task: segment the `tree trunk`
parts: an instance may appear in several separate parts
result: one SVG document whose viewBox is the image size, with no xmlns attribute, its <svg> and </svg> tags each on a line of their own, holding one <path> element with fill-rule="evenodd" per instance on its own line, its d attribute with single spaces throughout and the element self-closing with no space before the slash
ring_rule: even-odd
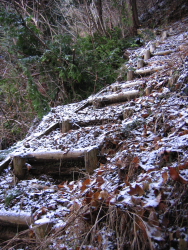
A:
<svg viewBox="0 0 188 250">
<path fill-rule="evenodd" d="M 98 15 L 98 20 L 97 24 L 99 29 L 102 31 L 104 31 L 103 15 L 102 2 L 102 0 L 94 0 L 94 3 L 96 7 Z"/>
<path fill-rule="evenodd" d="M 129 3 L 131 7 L 132 13 L 133 28 L 133 32 L 136 33 L 137 33 L 137 30 L 140 25 L 140 23 L 138 18 L 137 3 L 136 5 L 137 0 L 129 0 Z"/>
</svg>

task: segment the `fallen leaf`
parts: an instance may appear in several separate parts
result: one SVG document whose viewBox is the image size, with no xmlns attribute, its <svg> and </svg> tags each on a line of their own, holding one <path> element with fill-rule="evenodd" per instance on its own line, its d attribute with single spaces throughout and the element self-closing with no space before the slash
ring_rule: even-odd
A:
<svg viewBox="0 0 188 250">
<path fill-rule="evenodd" d="M 174 167 L 169 167 L 169 172 L 172 179 L 179 182 L 183 184 L 188 184 L 188 181 L 181 176 L 179 175 L 179 171 Z"/>
<path fill-rule="evenodd" d="M 164 212 L 167 208 L 167 206 L 164 202 L 160 202 L 158 207 L 159 209 L 160 210 Z"/>
<path fill-rule="evenodd" d="M 167 172 L 163 172 L 162 174 L 163 182 L 166 183 L 168 179 L 168 177 L 169 177 Z"/>
<path fill-rule="evenodd" d="M 183 164 L 178 167 L 179 170 L 188 169 L 188 162 L 187 162 Z"/>
<path fill-rule="evenodd" d="M 101 176 L 97 176 L 96 181 L 98 185 L 99 188 L 104 182 L 104 180 Z"/>
<path fill-rule="evenodd" d="M 150 181 L 144 181 L 143 183 L 142 181 L 143 187 L 143 189 L 145 192 L 148 191 L 150 186 L 149 186 L 151 182 L 152 181 L 148 182 Z"/>
<path fill-rule="evenodd" d="M 102 198 L 104 200 L 108 198 L 109 194 L 106 190 L 102 190 L 100 193 L 100 198 Z"/>
<path fill-rule="evenodd" d="M 142 198 L 140 197 L 131 196 L 131 200 L 133 203 L 133 204 L 137 206 L 142 204 Z"/>
<path fill-rule="evenodd" d="M 169 173 L 171 178 L 176 181 L 179 181 L 179 174 L 175 167 L 169 167 Z"/>
<path fill-rule="evenodd" d="M 146 241 L 147 239 L 148 241 L 148 234 L 147 229 L 145 224 L 142 220 L 137 217 L 136 220 L 136 227 L 140 230 L 141 229 L 143 233 L 143 235 Z"/>
<path fill-rule="evenodd" d="M 102 170 L 101 170 L 97 172 L 97 175 L 101 175 L 105 172 Z"/>
<path fill-rule="evenodd" d="M 168 218 L 165 216 L 164 216 L 162 220 L 162 225 L 166 227 L 168 226 L 170 222 Z"/>
<path fill-rule="evenodd" d="M 186 130 L 181 132 L 180 131 L 179 136 L 182 136 L 188 134 L 188 130 Z"/>
<path fill-rule="evenodd" d="M 86 204 L 90 204 L 92 200 L 93 193 L 92 192 L 88 192 L 86 195 L 85 200 Z"/>
<path fill-rule="evenodd" d="M 48 209 L 46 207 L 42 207 L 42 212 L 41 210 L 43 216 L 44 215 L 47 213 Z"/>
<path fill-rule="evenodd" d="M 130 187 L 130 191 L 128 193 L 131 195 L 139 195 L 140 196 L 144 194 L 145 192 L 140 186 L 136 184 L 134 188 L 131 186 Z"/>
<path fill-rule="evenodd" d="M 97 239 L 98 243 L 102 244 L 100 243 L 102 243 L 102 239 L 103 239 L 101 235 L 102 234 L 98 234 Z"/>
<path fill-rule="evenodd" d="M 100 191 L 98 191 L 93 194 L 93 199 L 95 200 L 99 200 L 100 196 Z"/>
<path fill-rule="evenodd" d="M 151 211 L 148 218 L 148 223 L 153 226 L 159 226 L 159 221 L 157 217 L 157 215 L 155 211 Z"/>
<path fill-rule="evenodd" d="M 90 179 L 86 179 L 82 184 L 81 189 L 82 192 L 85 191 L 85 190 L 91 182 L 91 180 Z"/>
<path fill-rule="evenodd" d="M 134 167 L 137 167 L 139 166 L 139 162 L 140 162 L 139 158 L 137 156 L 135 157 L 134 157 L 131 163 L 132 163 L 136 166 Z"/>
</svg>

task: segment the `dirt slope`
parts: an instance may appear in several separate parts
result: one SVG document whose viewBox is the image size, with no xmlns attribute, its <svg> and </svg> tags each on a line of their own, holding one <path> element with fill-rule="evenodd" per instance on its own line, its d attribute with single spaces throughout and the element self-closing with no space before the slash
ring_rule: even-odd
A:
<svg viewBox="0 0 188 250">
<path fill-rule="evenodd" d="M 8 249 L 12 246 L 16 249 L 153 249 L 188 249 L 188 228 L 187 219 L 188 198 L 187 194 L 188 174 L 188 112 L 187 108 L 188 94 L 188 17 L 167 27 L 167 36 L 164 32 L 141 48 L 129 51 L 129 62 L 122 69 L 134 71 L 133 80 L 113 83 L 96 94 L 81 102 L 66 105 L 53 108 L 37 127 L 33 127 L 28 135 L 22 142 L 18 143 L 15 150 L 0 165 L 2 172 L 0 178 L 0 219 L 2 227 L 10 223 L 6 233 L 0 233 L 0 239 L 10 238 L 14 232 L 10 231 L 10 226 L 29 227 L 25 234 L 21 234 L 4 244 L 1 249 Z M 155 47 L 150 59 L 144 59 L 144 67 L 137 69 L 138 59 L 142 59 L 146 50 L 150 50 Z"/>
</svg>

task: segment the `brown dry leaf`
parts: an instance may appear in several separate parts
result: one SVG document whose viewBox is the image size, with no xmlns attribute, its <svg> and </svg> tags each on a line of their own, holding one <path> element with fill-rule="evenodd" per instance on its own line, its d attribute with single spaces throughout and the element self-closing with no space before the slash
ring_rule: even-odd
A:
<svg viewBox="0 0 188 250">
<path fill-rule="evenodd" d="M 118 159 L 116 163 L 116 165 L 120 168 L 125 164 L 121 161 L 123 160 Z"/>
<path fill-rule="evenodd" d="M 133 163 L 135 167 L 138 167 L 139 165 L 140 160 L 139 159 L 137 155 L 136 157 L 134 157 L 131 163 Z"/>
<path fill-rule="evenodd" d="M 154 149 L 157 150 L 161 147 L 160 145 L 156 143 Z"/>
<path fill-rule="evenodd" d="M 64 188 L 65 187 L 64 183 L 60 184 L 59 183 L 58 188 Z"/>
<path fill-rule="evenodd" d="M 145 151 L 146 151 L 146 147 L 145 149 L 144 146 L 140 146 L 140 150 Z"/>
<path fill-rule="evenodd" d="M 42 215 L 45 215 L 47 213 L 48 209 L 46 207 L 42 207 L 42 211 L 41 209 Z"/>
<path fill-rule="evenodd" d="M 158 143 L 156 142 L 161 141 L 161 137 L 158 136 L 154 138 L 154 143 Z"/>
<path fill-rule="evenodd" d="M 169 167 L 169 173 L 171 178 L 176 181 L 179 181 L 179 174 L 175 167 Z"/>
<path fill-rule="evenodd" d="M 93 199 L 95 200 L 99 200 L 100 196 L 100 191 L 98 191 L 93 194 Z"/>
<path fill-rule="evenodd" d="M 102 198 L 104 200 L 108 198 L 109 194 L 106 190 L 102 190 L 100 193 L 100 198 Z"/>
<path fill-rule="evenodd" d="M 148 218 L 148 223 L 153 226 L 159 226 L 159 221 L 157 217 L 157 215 L 155 211 L 151 211 Z"/>
<path fill-rule="evenodd" d="M 141 184 L 143 184 L 143 189 L 145 192 L 149 190 L 149 184 L 152 182 L 150 181 L 145 181 Z"/>
<path fill-rule="evenodd" d="M 130 186 L 130 182 L 127 180 L 129 180 L 129 176 L 127 174 L 125 177 L 125 181 L 124 179 L 126 185 L 129 186 Z"/>
<path fill-rule="evenodd" d="M 142 200 L 141 197 L 139 197 L 131 196 L 131 200 L 133 203 L 133 204 L 137 206 L 142 204 Z"/>
<path fill-rule="evenodd" d="M 89 192 L 86 194 L 85 201 L 88 205 L 89 204 L 91 203 L 93 194 L 92 192 Z"/>
<path fill-rule="evenodd" d="M 144 113 L 140 115 L 144 118 L 146 118 L 150 115 L 149 114 L 145 112 L 146 113 Z"/>
<path fill-rule="evenodd" d="M 179 182 L 183 184 L 188 184 L 188 180 L 185 179 L 181 176 L 179 176 Z"/>
<path fill-rule="evenodd" d="M 159 193 L 156 198 L 156 200 L 158 203 L 158 205 L 161 201 L 162 195 L 163 194 Z"/>
<path fill-rule="evenodd" d="M 141 229 L 143 233 L 143 235 L 146 241 L 148 238 L 147 229 L 144 223 L 141 219 L 137 218 L 136 221 L 137 222 L 136 225 L 138 225 L 138 229 Z"/>
<path fill-rule="evenodd" d="M 183 164 L 178 167 L 180 169 L 178 170 L 188 169 L 188 162 L 187 162 Z"/>
<path fill-rule="evenodd" d="M 182 136 L 188 134 L 188 130 L 186 130 L 181 132 L 180 131 L 179 136 Z"/>
<path fill-rule="evenodd" d="M 137 195 L 142 196 L 145 192 L 140 186 L 136 184 L 134 189 L 131 185 L 130 187 L 130 191 L 128 193 L 131 195 Z"/>
<path fill-rule="evenodd" d="M 97 175 L 102 175 L 104 172 L 104 170 L 99 170 L 97 173 Z M 105 164 L 100 164 L 100 166 L 104 165 Z"/>
<path fill-rule="evenodd" d="M 169 167 L 169 172 L 172 179 L 179 182 L 183 184 L 188 184 L 188 181 L 181 176 L 179 175 L 179 171 L 174 167 Z"/>
<path fill-rule="evenodd" d="M 81 189 L 82 192 L 85 191 L 85 190 L 91 182 L 91 180 L 90 179 L 86 179 L 82 184 Z"/>
<path fill-rule="evenodd" d="M 163 217 L 162 221 L 162 225 L 166 227 L 168 226 L 170 221 L 169 220 L 166 216 L 164 217 Z"/>
<path fill-rule="evenodd" d="M 162 210 L 163 212 L 167 209 L 167 205 L 163 202 L 160 202 L 158 206 L 159 210 Z"/>
<path fill-rule="evenodd" d="M 108 156 L 113 155 L 117 152 L 114 150 L 109 150 L 107 154 Z"/>
<path fill-rule="evenodd" d="M 147 127 L 145 123 L 144 126 L 144 137 L 147 137 Z"/>
<path fill-rule="evenodd" d="M 166 183 L 168 179 L 168 177 L 169 177 L 167 172 L 163 172 L 162 174 L 163 182 Z"/>
<path fill-rule="evenodd" d="M 103 239 L 100 233 L 99 235 L 98 233 L 97 240 L 100 245 L 102 243 L 102 239 Z"/>
<path fill-rule="evenodd" d="M 99 188 L 104 182 L 105 182 L 103 178 L 101 176 L 97 176 L 96 181 L 98 185 Z"/>
<path fill-rule="evenodd" d="M 32 230 L 30 230 L 28 234 L 29 238 L 35 238 L 35 232 Z"/>
<path fill-rule="evenodd" d="M 99 207 L 100 202 L 98 200 L 94 200 L 92 199 L 90 203 L 90 207 L 91 206 L 96 209 L 98 208 L 96 207 Z"/>
<path fill-rule="evenodd" d="M 137 181 L 138 183 L 142 182 L 146 180 L 150 181 L 151 184 L 151 179 L 149 175 L 145 175 L 145 176 L 138 180 Z"/>
</svg>

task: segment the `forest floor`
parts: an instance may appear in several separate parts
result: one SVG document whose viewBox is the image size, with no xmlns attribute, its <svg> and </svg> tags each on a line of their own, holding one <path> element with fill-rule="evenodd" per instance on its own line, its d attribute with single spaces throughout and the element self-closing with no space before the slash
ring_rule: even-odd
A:
<svg viewBox="0 0 188 250">
<path fill-rule="evenodd" d="M 184 250 L 188 248 L 188 137 L 188 112 L 187 108 L 188 94 L 188 18 L 184 18 L 158 31 L 155 39 L 146 43 L 142 47 L 128 50 L 129 62 L 122 66 L 121 71 L 134 70 L 133 80 L 128 81 L 116 82 L 106 87 L 96 94 L 80 102 L 56 107 L 51 109 L 50 113 L 44 117 L 40 124 L 32 127 L 24 140 L 16 144 L 9 152 L 5 151 L 5 158 L 0 164 L 0 229 L 1 249 L 78 249 L 114 249 L 175 249 Z M 137 64 L 146 54 L 146 50 L 151 51 L 151 57 L 143 60 L 144 66 L 138 69 Z"/>
</svg>

